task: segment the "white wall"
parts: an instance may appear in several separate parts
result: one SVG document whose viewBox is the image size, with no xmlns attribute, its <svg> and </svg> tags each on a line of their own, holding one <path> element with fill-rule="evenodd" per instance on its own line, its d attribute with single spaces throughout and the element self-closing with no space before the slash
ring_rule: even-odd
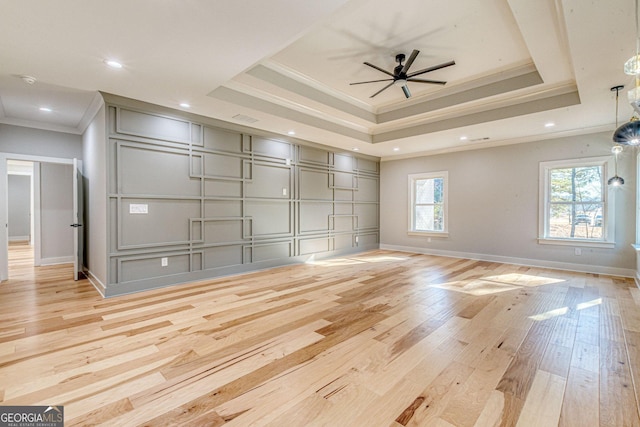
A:
<svg viewBox="0 0 640 427">
<path fill-rule="evenodd" d="M 84 222 L 85 246 L 85 263 L 94 281 L 100 281 L 98 285 L 104 288 L 104 284 L 108 283 L 107 278 L 107 196 L 106 192 L 107 188 L 106 176 L 107 166 L 106 120 L 104 105 L 98 112 L 82 136 L 84 191 L 85 218 Z"/>
<path fill-rule="evenodd" d="M 73 230 L 70 226 L 73 222 L 73 193 L 72 189 L 73 169 L 72 165 L 47 163 L 40 163 L 40 212 L 41 234 L 40 258 L 43 265 L 65 262 L 72 262 L 74 250 L 73 241 Z"/>
<path fill-rule="evenodd" d="M 572 246 L 538 245 L 538 195 L 539 163 L 545 161 L 611 155 L 611 133 L 599 133 L 556 139 L 393 161 L 386 161 L 381 164 L 381 247 L 412 249 L 420 252 L 467 256 L 475 258 L 563 268 L 574 270 L 626 274 L 635 269 L 635 254 L 631 246 L 635 239 L 635 201 L 636 187 L 635 154 L 627 148 L 620 159 L 619 173 L 625 180 L 625 185 L 615 190 L 615 249 L 582 248 L 582 256 L 576 256 Z M 445 170 L 449 172 L 449 238 L 432 238 L 430 243 L 426 237 L 408 235 L 408 174 Z"/>
</svg>

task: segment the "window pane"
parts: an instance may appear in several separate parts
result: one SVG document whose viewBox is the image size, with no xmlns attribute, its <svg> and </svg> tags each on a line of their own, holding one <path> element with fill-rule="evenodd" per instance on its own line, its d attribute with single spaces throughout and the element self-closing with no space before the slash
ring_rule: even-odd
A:
<svg viewBox="0 0 640 427">
<path fill-rule="evenodd" d="M 444 227 L 443 209 L 442 205 L 430 205 L 428 206 L 416 206 L 415 211 L 415 231 L 443 231 Z"/>
<path fill-rule="evenodd" d="M 586 204 L 551 204 L 550 211 L 548 237 L 555 238 L 603 239 L 602 209 L 603 203 L 588 203 Z"/>
<path fill-rule="evenodd" d="M 602 166 L 590 166 L 586 167 L 552 169 L 550 175 L 551 192 L 550 197 L 550 202 L 579 202 L 602 201 Z"/>
<path fill-rule="evenodd" d="M 420 179 L 416 180 L 416 201 L 415 199 L 416 204 L 423 204 L 442 203 L 443 191 L 443 178 L 434 178 L 432 179 Z"/>
</svg>

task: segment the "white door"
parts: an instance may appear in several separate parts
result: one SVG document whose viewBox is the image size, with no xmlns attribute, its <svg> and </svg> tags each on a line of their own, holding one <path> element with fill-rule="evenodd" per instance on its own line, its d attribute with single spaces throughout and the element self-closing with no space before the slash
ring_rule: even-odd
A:
<svg viewBox="0 0 640 427">
<path fill-rule="evenodd" d="M 73 224 L 70 224 L 74 231 L 74 280 L 79 280 L 80 278 L 84 278 L 83 265 L 83 256 L 84 252 L 83 243 L 83 186 L 82 165 L 80 160 L 73 158 Z"/>
</svg>

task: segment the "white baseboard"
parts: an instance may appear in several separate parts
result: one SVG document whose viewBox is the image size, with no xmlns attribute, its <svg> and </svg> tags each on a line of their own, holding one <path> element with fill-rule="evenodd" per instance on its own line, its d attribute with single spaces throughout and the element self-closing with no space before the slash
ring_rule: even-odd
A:
<svg viewBox="0 0 640 427">
<path fill-rule="evenodd" d="M 106 287 L 90 270 L 85 270 L 85 275 L 86 273 L 87 278 L 97 291 L 101 294 L 103 298 L 105 297 L 105 293 Z"/>
<path fill-rule="evenodd" d="M 640 280 L 640 276 L 637 276 L 635 269 L 620 268 L 594 265 L 589 265 L 523 258 L 510 257 L 493 255 L 441 250 L 385 244 L 380 244 L 380 249 L 394 250 L 395 251 L 416 253 L 466 259 L 495 262 L 533 267 L 547 268 L 561 270 L 626 277 L 632 278 L 636 278 L 636 284 Z"/>
<path fill-rule="evenodd" d="M 62 264 L 73 263 L 74 261 L 74 257 L 72 256 L 68 256 L 64 257 L 60 257 L 42 258 L 40 260 L 40 264 L 38 264 L 42 266 L 47 265 L 53 265 Z"/>
<path fill-rule="evenodd" d="M 10 241 L 8 242 L 24 241 L 28 241 L 30 240 L 30 236 L 26 235 L 28 236 L 9 236 L 8 240 Z"/>
</svg>

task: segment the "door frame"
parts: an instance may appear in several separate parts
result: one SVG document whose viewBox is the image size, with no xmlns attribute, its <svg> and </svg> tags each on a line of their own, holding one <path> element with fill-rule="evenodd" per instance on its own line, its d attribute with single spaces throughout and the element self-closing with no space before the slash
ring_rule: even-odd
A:
<svg viewBox="0 0 640 427">
<path fill-rule="evenodd" d="M 20 160 L 44 163 L 52 163 L 73 165 L 73 159 L 50 157 L 8 153 L 0 153 L 0 195 L 4 194 L 4 197 L 0 197 L 0 281 L 8 280 L 8 179 L 7 160 Z M 36 225 L 35 235 L 35 239 L 40 240 L 40 230 Z M 39 211 L 34 213 L 39 216 Z M 37 210 L 37 205 L 33 210 Z"/>
</svg>

